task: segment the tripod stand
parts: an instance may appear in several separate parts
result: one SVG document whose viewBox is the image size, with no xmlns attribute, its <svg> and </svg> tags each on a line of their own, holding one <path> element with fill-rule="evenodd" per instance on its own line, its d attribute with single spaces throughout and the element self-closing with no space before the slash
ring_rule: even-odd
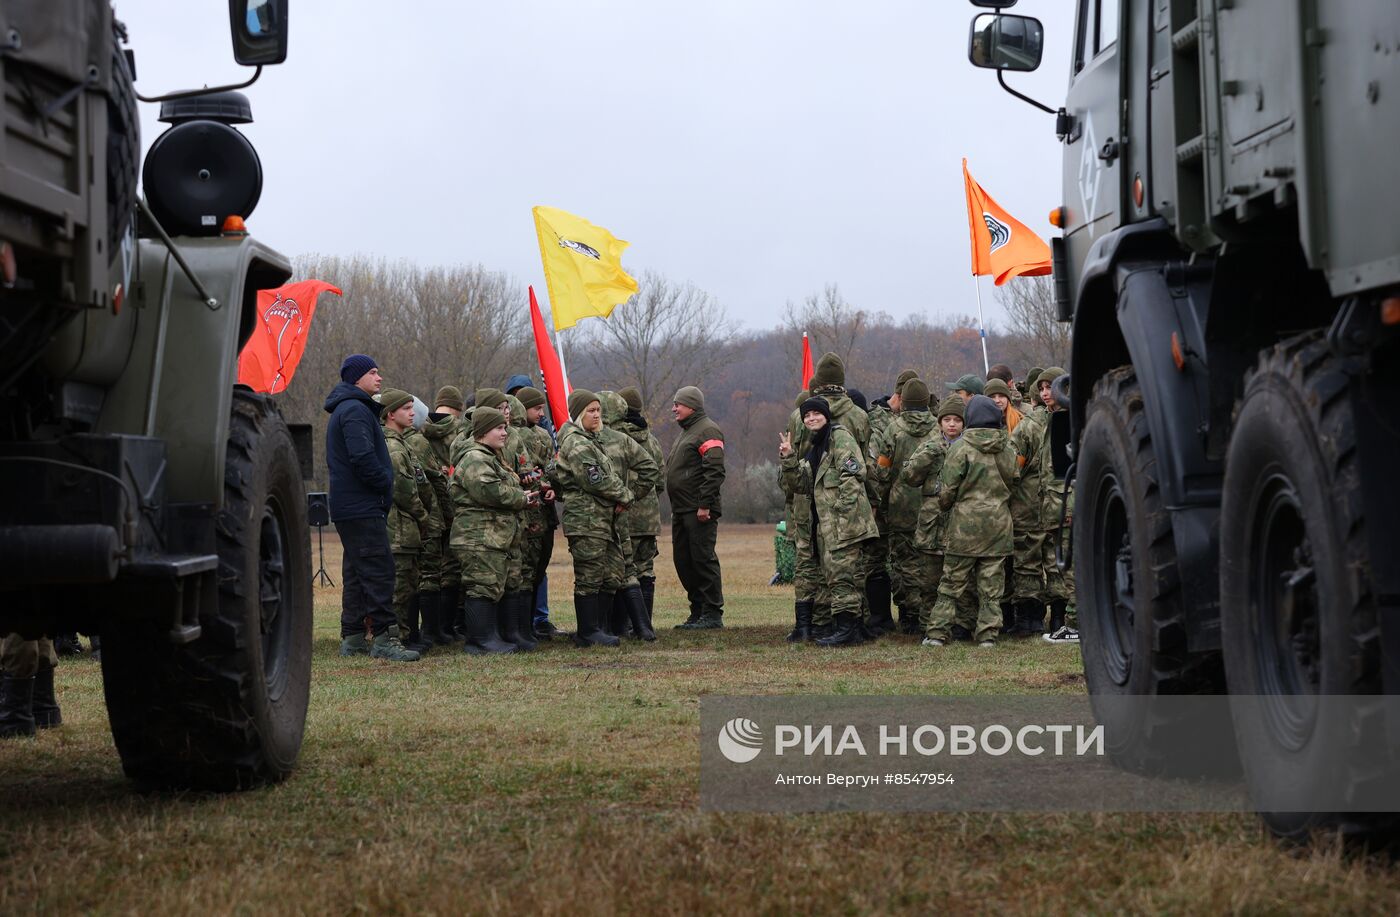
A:
<svg viewBox="0 0 1400 917">
<path fill-rule="evenodd" d="M 336 584 L 327 571 L 324 564 L 324 545 L 323 541 L 324 525 L 318 523 L 316 527 L 318 531 L 318 543 L 320 563 L 319 569 L 313 577 L 313 586 L 320 585 L 335 587 Z"/>
</svg>

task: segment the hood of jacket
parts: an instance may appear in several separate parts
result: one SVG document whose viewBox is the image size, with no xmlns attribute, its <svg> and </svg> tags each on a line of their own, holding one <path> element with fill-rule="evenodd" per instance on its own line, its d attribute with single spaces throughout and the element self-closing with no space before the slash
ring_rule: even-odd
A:
<svg viewBox="0 0 1400 917">
<path fill-rule="evenodd" d="M 429 414 L 427 421 L 421 429 L 421 433 L 430 440 L 449 440 L 455 437 L 459 431 L 456 418 L 449 414 L 435 414 Z"/>
<path fill-rule="evenodd" d="M 357 400 L 366 404 L 376 417 L 381 416 L 382 406 L 369 395 L 351 383 L 342 381 L 336 384 L 327 397 L 324 406 L 325 413 L 333 413 L 340 404 L 348 400 Z"/>
<path fill-rule="evenodd" d="M 976 395 L 967 403 L 965 414 L 965 425 L 968 430 L 981 428 L 990 429 L 999 429 L 1004 427 L 1004 415 L 1001 409 L 997 407 L 996 403 L 986 396 Z"/>
<path fill-rule="evenodd" d="M 511 389 L 515 388 L 532 386 L 533 382 L 529 376 L 524 374 L 514 374 L 508 378 L 503 390 L 508 393 Z"/>
<path fill-rule="evenodd" d="M 960 438 L 979 451 L 988 454 L 996 454 L 1001 452 L 1007 447 L 1009 440 L 1004 431 L 999 429 L 973 428 L 964 431 Z"/>
<path fill-rule="evenodd" d="M 922 436 L 933 430 L 937 425 L 937 421 L 929 411 L 905 411 L 898 414 L 895 422 L 901 430 L 906 431 L 916 436 Z"/>
<path fill-rule="evenodd" d="M 619 393 L 608 391 L 599 392 L 600 406 L 602 410 L 602 416 L 605 426 L 614 429 L 621 430 L 628 409 L 624 398 Z"/>
<path fill-rule="evenodd" d="M 525 413 L 525 409 L 522 403 L 513 395 L 507 395 L 506 399 L 510 407 L 511 414 L 510 427 L 526 427 Z"/>
</svg>

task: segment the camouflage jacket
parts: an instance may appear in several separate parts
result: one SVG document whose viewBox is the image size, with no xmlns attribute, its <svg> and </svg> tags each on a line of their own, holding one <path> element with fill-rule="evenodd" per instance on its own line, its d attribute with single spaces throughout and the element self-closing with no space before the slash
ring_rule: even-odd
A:
<svg viewBox="0 0 1400 917">
<path fill-rule="evenodd" d="M 432 451 L 434 464 L 442 474 L 444 485 L 449 485 L 452 474 L 451 445 L 461 430 L 461 421 L 449 414 L 430 414 L 421 431 Z M 445 499 L 440 500 L 442 510 L 449 532 L 454 509 L 450 491 Z"/>
<path fill-rule="evenodd" d="M 1011 488 L 1015 480 L 1015 457 L 1004 429 L 967 429 L 948 451 L 939 478 L 939 503 L 948 514 L 946 522 L 946 553 L 980 557 L 1006 556 L 1013 552 L 1013 529 L 1009 503 Z"/>
<path fill-rule="evenodd" d="M 816 469 L 812 468 L 804 456 L 794 451 L 783 459 L 782 467 L 789 486 L 795 494 L 808 494 L 820 537 L 829 549 L 841 549 L 878 537 L 878 531 L 866 491 L 864 466 L 857 440 L 840 425 L 833 422 L 827 449 Z"/>
<path fill-rule="evenodd" d="M 600 396 L 603 410 L 604 430 L 600 431 L 599 439 L 613 461 L 614 468 L 621 472 L 625 484 L 632 493 L 633 499 L 622 519 L 631 531 L 631 523 L 637 516 L 635 512 L 639 504 L 648 499 L 654 500 L 658 489 L 662 485 L 660 465 L 646 448 L 628 433 L 618 428 L 625 422 L 626 402 L 619 394 L 604 391 Z M 659 531 L 659 503 L 657 525 Z"/>
<path fill-rule="evenodd" d="M 873 461 L 871 454 L 871 430 L 869 414 L 854 404 L 848 396 L 844 387 L 838 386 L 818 386 L 812 395 L 826 399 L 830 407 L 831 421 L 842 426 L 858 443 L 861 463 L 869 463 Z M 874 510 L 881 504 L 873 477 L 867 477 L 867 500 Z M 883 526 L 883 520 L 877 517 L 877 525 Z"/>
<path fill-rule="evenodd" d="M 657 481 L 656 486 L 633 503 L 627 512 L 630 531 L 634 537 L 660 534 L 659 494 L 664 491 L 665 485 L 660 470 L 664 463 L 664 456 L 657 438 L 648 430 L 624 419 L 617 429 L 629 436 L 646 451 L 658 468 Z"/>
<path fill-rule="evenodd" d="M 479 442 L 472 440 L 470 445 L 464 450 L 454 468 L 450 488 L 455 507 L 450 543 L 455 548 L 508 551 L 516 547 L 523 531 L 523 513 L 526 508 L 526 496 L 517 477 L 500 454 Z"/>
<path fill-rule="evenodd" d="M 449 531 L 452 517 L 449 507 L 451 502 L 448 490 L 448 479 L 437 462 L 432 446 L 424 434 L 417 429 L 411 428 L 403 434 L 407 443 L 417 459 L 429 484 L 423 501 L 429 515 L 424 537 L 437 538 Z"/>
<path fill-rule="evenodd" d="M 387 519 L 387 527 L 392 552 L 410 552 L 419 550 L 427 527 L 429 512 L 422 498 L 424 493 L 431 494 L 431 486 L 415 454 L 402 434 L 385 426 L 384 433 L 393 471 L 393 496 Z"/>
<path fill-rule="evenodd" d="M 885 404 L 878 403 L 873 405 L 868 412 L 867 417 L 871 433 L 872 453 L 873 454 L 873 444 L 881 439 L 899 416 Z"/>
<path fill-rule="evenodd" d="M 938 430 L 926 439 L 902 467 L 899 476 L 899 485 L 919 492 L 920 503 L 915 530 L 915 546 L 923 552 L 941 554 L 945 551 L 944 525 L 945 515 L 938 501 L 938 481 L 946 456 L 951 445 Z"/>
<path fill-rule="evenodd" d="M 1015 452 L 1018 469 L 1017 479 L 1011 490 L 1010 505 L 1015 532 L 1041 531 L 1044 527 L 1042 515 L 1045 498 L 1045 479 L 1044 474 L 1045 454 L 1041 428 L 1043 416 L 1024 414 L 1009 438 Z"/>
<path fill-rule="evenodd" d="M 541 491 L 553 488 L 555 465 L 554 440 L 544 426 L 527 424 L 524 431 L 526 448 L 532 459 L 542 470 L 542 477 L 537 486 Z M 559 525 L 553 502 L 542 502 L 539 511 L 543 527 L 541 531 L 553 530 Z"/>
<path fill-rule="evenodd" d="M 559 430 L 559 451 L 556 461 L 554 482 L 558 496 L 564 503 L 563 522 L 566 535 L 597 537 L 613 539 L 617 536 L 614 508 L 618 505 L 627 506 L 634 496 L 618 473 L 600 441 L 599 434 L 590 434 L 577 423 L 570 420 Z"/>
<path fill-rule="evenodd" d="M 1055 476 L 1051 456 L 1050 410 L 1044 409 L 1036 414 L 1040 424 L 1039 436 L 1042 461 L 1042 498 L 1040 506 L 1040 529 L 1046 531 L 1056 529 L 1060 526 L 1061 509 L 1065 501 L 1065 480 Z M 1066 518 L 1070 513 L 1066 510 Z"/>
<path fill-rule="evenodd" d="M 785 495 L 786 518 L 788 523 L 787 537 L 792 541 L 796 538 L 799 528 L 804 532 L 810 530 L 811 518 L 811 500 L 797 498 L 792 488 L 792 481 L 779 465 L 779 481 Z M 797 457 L 804 455 L 810 446 L 810 433 L 803 423 L 800 410 L 794 409 L 790 415 L 786 431 L 789 435 L 791 445 Z"/>
<path fill-rule="evenodd" d="M 876 458 L 872 471 L 884 510 L 884 517 L 890 532 L 912 532 L 916 530 L 922 501 L 922 487 L 903 483 L 900 479 L 902 468 L 926 440 L 939 434 L 938 422 L 927 410 L 900 412 L 882 434 L 877 434 L 872 442 L 871 452 Z"/>
</svg>

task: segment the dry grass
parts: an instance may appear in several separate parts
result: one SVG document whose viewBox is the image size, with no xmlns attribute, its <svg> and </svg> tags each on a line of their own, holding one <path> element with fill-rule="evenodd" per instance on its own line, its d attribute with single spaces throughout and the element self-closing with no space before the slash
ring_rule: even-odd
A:
<svg viewBox="0 0 1400 917">
<path fill-rule="evenodd" d="M 731 629 L 684 635 L 665 627 L 659 644 L 582 652 L 557 644 L 530 656 L 483 660 L 439 653 L 412 667 L 336 656 L 338 593 L 319 589 L 311 712 L 299 770 L 286 784 L 233 796 L 141 795 L 124 782 L 106 725 L 97 665 L 65 662 L 58 675 L 66 725 L 37 739 L 0 744 L 0 912 L 518 912 L 561 913 L 737 911 L 770 913 L 931 911 L 1130 912 L 1395 912 L 1400 910 L 1400 878 L 1384 861 L 1344 854 L 1331 843 L 1300 853 L 1268 841 L 1253 817 L 1233 815 L 706 815 L 698 812 L 698 697 L 705 693 L 968 693 L 1081 691 L 1076 651 L 1061 647 L 1016 645 L 978 654 L 958 647 L 934 654 L 891 640 L 835 654 L 780 643 L 791 611 L 789 593 L 765 586 L 771 567 L 770 529 L 726 526 L 721 535 Z M 660 565 L 658 624 L 670 625 L 684 616 L 669 563 Z M 551 578 L 556 617 L 571 619 L 563 539 Z M 338 553 L 328 540 L 327 561 L 338 581 Z"/>
</svg>

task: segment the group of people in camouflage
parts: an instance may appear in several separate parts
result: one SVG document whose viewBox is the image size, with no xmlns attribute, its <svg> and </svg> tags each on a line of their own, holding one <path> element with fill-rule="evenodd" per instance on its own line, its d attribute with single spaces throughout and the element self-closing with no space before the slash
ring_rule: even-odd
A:
<svg viewBox="0 0 1400 917">
<path fill-rule="evenodd" d="M 892 395 L 868 405 L 860 391 L 845 388 L 845 367 L 838 356 L 828 352 L 818 362 L 779 440 L 780 482 L 787 500 L 787 535 L 795 551 L 795 625 L 786 639 L 832 647 L 853 645 L 889 632 L 923 636 L 922 645 L 937 648 L 957 639 L 993 647 L 999 636 L 1039 636 L 1052 643 L 1074 643 L 1072 571 L 1061 571 L 1055 557 L 1059 531 L 1072 520 L 1072 497 L 1051 461 L 1049 414 L 1061 409 L 1050 390 L 1065 370 L 1035 368 L 1019 386 L 1007 365 L 992 366 L 985 378 L 969 374 L 945 385 L 950 394 L 933 408 L 929 386 L 911 369 L 898 374 Z"/>
<path fill-rule="evenodd" d="M 341 655 L 369 655 L 394 661 L 415 661 L 432 648 L 463 641 L 465 652 L 475 655 L 531 651 L 560 632 L 536 608 L 561 518 L 574 565 L 575 644 L 616 646 L 624 635 L 652 642 L 660 491 L 670 488 L 676 565 L 691 601 L 691 615 L 681 628 L 722 627 L 723 602 L 715 540 L 723 475 L 723 435 L 704 413 L 703 393 L 689 385 L 677 391 L 672 410 L 683 431 L 667 458 L 642 413 L 642 398 L 637 388 L 598 392 L 575 390 L 568 397 L 569 420 L 554 435 L 545 423 L 546 397 L 523 377 L 512 377 L 509 391 L 483 387 L 466 399 L 455 385 L 439 388 L 431 411 L 415 425 L 415 399 L 406 391 L 384 388 L 371 358 L 351 354 L 325 408 L 333 415 L 327 433 L 332 515 L 345 547 Z M 358 519 L 378 519 L 393 569 L 387 578 L 371 557 L 377 549 Z M 385 448 L 382 463 L 360 413 L 376 418 Z M 381 489 L 382 505 L 351 499 L 363 488 Z M 363 471 L 386 467 L 387 482 Z M 393 598 L 381 595 L 387 580 Z"/>
</svg>

